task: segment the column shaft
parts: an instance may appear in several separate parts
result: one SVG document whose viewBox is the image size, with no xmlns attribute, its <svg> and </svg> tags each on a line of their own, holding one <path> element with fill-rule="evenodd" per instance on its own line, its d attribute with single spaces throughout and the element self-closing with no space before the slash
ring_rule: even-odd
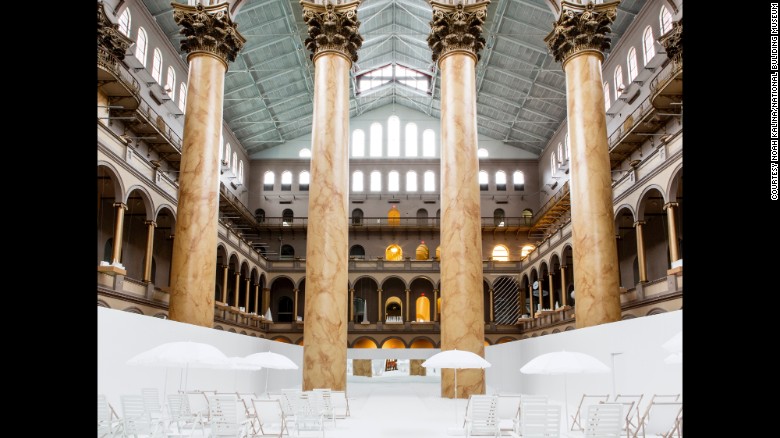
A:
<svg viewBox="0 0 780 438">
<path fill-rule="evenodd" d="M 245 278 L 245 299 L 244 306 L 245 312 L 250 313 L 249 303 L 250 293 L 250 278 Z"/>
<path fill-rule="evenodd" d="M 491 287 L 489 290 L 489 322 L 492 323 L 494 322 L 494 291 Z"/>
<path fill-rule="evenodd" d="M 676 227 L 675 216 L 675 211 L 678 204 L 676 203 L 667 203 L 664 207 L 667 212 L 668 229 L 670 258 L 671 262 L 679 261 L 679 256 L 678 247 Z"/>
<path fill-rule="evenodd" d="M 115 219 L 114 242 L 112 256 L 112 264 L 121 264 L 121 256 L 124 221 L 124 212 L 127 208 L 126 204 L 122 203 L 115 203 L 114 206 L 116 209 Z"/>
<path fill-rule="evenodd" d="M 234 295 L 232 305 L 232 307 L 238 308 L 239 307 L 239 303 L 240 281 L 240 271 L 236 271 L 234 274 L 235 276 L 234 291 Z"/>
<path fill-rule="evenodd" d="M 409 322 L 410 320 L 410 290 L 406 288 L 406 299 L 405 303 L 406 311 L 406 317 L 405 322 Z"/>
<path fill-rule="evenodd" d="M 382 297 L 382 289 L 378 289 L 378 311 L 377 322 L 384 322 L 384 319 L 383 314 L 384 316 Z"/>
<path fill-rule="evenodd" d="M 561 291 L 561 296 L 562 298 L 561 305 L 565 307 L 567 304 L 567 298 L 568 292 L 567 294 L 566 272 L 566 266 L 561 265 L 561 284 L 562 282 Z"/>
<path fill-rule="evenodd" d="M 643 221 L 638 221 L 634 223 L 636 235 L 637 253 L 638 262 L 639 278 L 639 282 L 642 283 L 647 282 L 647 272 L 646 265 L 645 252 L 643 238 Z"/>
<path fill-rule="evenodd" d="M 228 283 L 228 272 L 229 266 L 224 264 L 223 269 L 223 284 L 221 298 L 221 302 L 224 304 L 229 304 L 227 303 Z"/>
<path fill-rule="evenodd" d="M 153 251 L 154 237 L 154 232 L 156 225 L 154 221 L 146 221 L 147 227 L 147 238 L 146 247 L 144 268 L 143 281 L 148 283 L 151 282 L 151 271 Z"/>
<path fill-rule="evenodd" d="M 259 283 L 255 283 L 254 286 L 254 294 L 255 298 L 254 305 L 254 312 L 255 314 L 259 314 L 259 308 L 260 310 L 259 301 Z"/>
<path fill-rule="evenodd" d="M 296 288 L 293 292 L 294 292 L 294 305 L 293 322 L 296 322 L 299 315 L 298 312 L 299 290 L 299 289 Z"/>
<path fill-rule="evenodd" d="M 554 287 L 552 269 L 548 272 L 548 279 L 549 285 L 548 283 L 549 291 L 549 309 L 552 310 L 554 309 Z"/>
</svg>

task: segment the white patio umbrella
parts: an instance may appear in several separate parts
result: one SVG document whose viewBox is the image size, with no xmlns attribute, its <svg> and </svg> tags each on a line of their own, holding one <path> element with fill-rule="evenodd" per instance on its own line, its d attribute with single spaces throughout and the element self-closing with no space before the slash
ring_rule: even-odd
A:
<svg viewBox="0 0 780 438">
<path fill-rule="evenodd" d="M 243 362 L 248 365 L 259 367 L 254 369 L 266 368 L 271 369 L 290 370 L 299 369 L 298 365 L 286 356 L 268 351 L 251 354 L 243 358 Z M 265 391 L 267 394 L 268 371 L 266 374 Z"/>
<path fill-rule="evenodd" d="M 519 371 L 524 374 L 564 375 L 564 404 L 566 419 L 565 425 L 568 431 L 568 403 L 566 377 L 569 374 L 608 373 L 612 370 L 609 367 L 594 357 L 583 353 L 575 352 L 560 351 L 543 354 L 531 360 L 523 366 Z"/>
<path fill-rule="evenodd" d="M 184 385 L 185 389 L 187 372 L 189 368 L 224 368 L 229 367 L 229 359 L 217 348 L 209 344 L 187 341 L 165 343 L 146 351 L 140 353 L 128 360 L 125 364 L 135 366 L 149 366 L 169 368 L 173 367 L 182 369 L 185 377 Z M 167 387 L 167 370 L 166 368 L 165 386 Z"/>
<path fill-rule="evenodd" d="M 482 369 L 491 367 L 490 363 L 480 356 L 472 352 L 454 349 L 452 350 L 443 351 L 432 356 L 422 363 L 422 366 L 426 368 L 443 368 L 454 369 L 455 399 L 455 406 L 456 424 L 457 422 L 457 395 L 458 391 L 457 378 L 457 369 Z"/>
</svg>

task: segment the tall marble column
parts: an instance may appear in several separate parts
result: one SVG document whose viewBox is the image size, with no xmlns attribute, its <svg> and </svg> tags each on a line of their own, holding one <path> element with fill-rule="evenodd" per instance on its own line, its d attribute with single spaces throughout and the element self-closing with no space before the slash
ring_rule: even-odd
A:
<svg viewBox="0 0 780 438">
<path fill-rule="evenodd" d="M 350 68 L 357 59 L 357 51 L 363 43 L 358 31 L 359 23 L 357 16 L 359 0 L 335 5 L 331 3 L 325 5 L 302 1 L 303 18 L 308 27 L 309 36 L 304 42 L 311 55 L 315 70 L 314 87 L 309 208 L 309 225 L 307 230 L 306 297 L 304 311 L 303 389 L 328 388 L 339 390 L 346 390 L 347 317 L 348 251 L 348 194 L 349 94 Z"/>
<path fill-rule="evenodd" d="M 293 311 L 293 322 L 296 322 L 299 315 L 298 312 L 299 290 L 296 287 L 293 291 L 294 295 L 294 297 L 293 304 L 294 302 Z"/>
<path fill-rule="evenodd" d="M 145 257 L 144 270 L 143 277 L 143 281 L 147 283 L 151 282 L 151 271 L 153 250 L 154 238 L 154 231 L 157 224 L 153 221 L 144 221 L 147 226 L 147 237 Z"/>
<path fill-rule="evenodd" d="M 564 308 L 567 304 L 567 297 L 568 293 L 567 292 L 566 269 L 566 265 L 561 265 L 560 269 L 561 273 L 561 300 L 562 298 L 561 304 Z"/>
<path fill-rule="evenodd" d="M 222 266 L 223 270 L 223 283 L 222 288 L 221 301 L 222 303 L 227 305 L 228 283 L 228 273 L 229 267 L 228 265 L 224 265 Z"/>
<path fill-rule="evenodd" d="M 582 5 L 564 1 L 561 5 L 561 12 L 553 30 L 545 39 L 556 61 L 561 62 L 566 76 L 568 128 L 571 156 L 571 178 L 570 185 L 574 273 L 574 281 L 577 286 L 577 304 L 575 308 L 576 327 L 581 328 L 620 320 L 619 279 L 617 253 L 614 237 L 612 182 L 608 149 L 602 75 L 603 52 L 610 48 L 610 27 L 615 18 L 618 1 L 602 4 L 589 3 Z"/>
<path fill-rule="evenodd" d="M 189 6 L 173 2 L 174 20 L 182 29 L 181 50 L 186 53 L 189 64 L 188 87 L 179 178 L 178 210 L 176 225 L 176 238 L 173 243 L 169 316 L 172 320 L 211 327 L 214 319 L 214 293 L 216 274 L 214 267 L 217 249 L 217 230 L 219 183 L 219 139 L 222 125 L 224 81 L 229 61 L 234 61 L 245 40 L 238 32 L 229 15 L 229 3 L 210 6 Z"/>
<path fill-rule="evenodd" d="M 238 308 L 239 306 L 240 281 L 240 270 L 236 270 L 234 274 L 235 276 L 234 291 L 234 295 L 232 305 L 232 307 Z"/>
<path fill-rule="evenodd" d="M 646 223 L 643 221 L 635 221 L 634 224 L 636 236 L 637 254 L 638 261 L 639 281 L 641 283 L 647 282 L 647 275 L 645 253 L 643 238 L 643 225 Z"/>
<path fill-rule="evenodd" d="M 552 270 L 551 268 L 548 272 L 548 276 L 549 298 L 549 308 L 550 310 L 554 309 L 554 290 L 553 275 Z"/>
<path fill-rule="evenodd" d="M 481 35 L 489 1 L 454 5 L 432 1 L 433 15 L 428 42 L 440 71 L 441 93 L 441 252 L 448 255 L 440 261 L 441 289 L 448 291 L 442 297 L 441 334 L 441 350 L 465 350 L 484 357 L 484 305 L 482 281 L 482 247 L 480 213 L 480 197 L 478 179 L 479 166 L 477 154 L 478 145 L 476 115 L 476 64 L 486 41 Z M 467 398 L 472 394 L 485 394 L 484 370 L 469 369 L 458 371 L 458 398 Z M 453 369 L 442 369 L 441 396 L 455 398 Z"/>
<path fill-rule="evenodd" d="M 269 310 L 271 306 L 270 295 L 270 288 L 263 288 L 263 292 L 262 299 L 263 306 L 261 308 L 263 311 L 263 316 Z"/>
<path fill-rule="evenodd" d="M 663 205 L 667 213 L 668 231 L 670 259 L 672 263 L 679 260 L 679 256 L 676 226 L 675 215 L 675 211 L 678 205 L 678 202 L 670 202 Z"/>
<path fill-rule="evenodd" d="M 254 298 L 255 296 L 254 304 L 254 308 L 253 312 L 256 314 L 259 314 L 260 305 L 259 304 L 259 283 L 254 283 Z"/>
<path fill-rule="evenodd" d="M 113 244 L 113 248 L 111 260 L 112 260 L 110 268 L 113 268 L 113 272 L 123 275 L 126 275 L 126 271 L 121 263 L 122 246 L 124 222 L 124 213 L 127 208 L 127 204 L 120 202 L 112 204 L 116 209 Z"/>
</svg>

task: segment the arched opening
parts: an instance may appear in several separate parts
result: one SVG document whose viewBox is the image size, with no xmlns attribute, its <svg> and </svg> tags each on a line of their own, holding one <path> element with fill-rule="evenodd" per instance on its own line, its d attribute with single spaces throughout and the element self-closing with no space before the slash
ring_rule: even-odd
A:
<svg viewBox="0 0 780 438">
<path fill-rule="evenodd" d="M 282 219 L 282 225 L 285 226 L 290 226 L 293 222 L 294 214 L 293 210 L 289 209 L 285 209 L 283 210 Z"/>
<path fill-rule="evenodd" d="M 417 221 L 417 225 L 422 226 L 426 226 L 428 223 L 428 213 L 426 209 L 418 209 L 416 215 Z"/>
<path fill-rule="evenodd" d="M 362 210 L 360 209 L 354 209 L 352 213 L 352 225 L 355 226 L 359 226 L 363 224 L 363 220 L 364 214 Z"/>
<path fill-rule="evenodd" d="M 378 284 L 372 279 L 368 277 L 364 277 L 357 280 L 354 285 L 353 314 L 355 323 L 368 323 L 371 321 L 379 321 L 378 305 L 377 301 L 378 293 Z"/>
<path fill-rule="evenodd" d="M 288 260 L 293 259 L 295 255 L 295 251 L 293 247 L 289 244 L 285 244 L 281 246 L 280 260 L 281 259 L 283 259 Z"/>
<path fill-rule="evenodd" d="M 530 226 L 532 221 L 533 213 L 534 212 L 530 209 L 524 209 L 521 214 L 521 218 L 522 217 L 525 224 L 525 225 Z"/>
<path fill-rule="evenodd" d="M 285 296 L 280 298 L 277 304 L 277 322 L 292 322 L 293 318 L 293 311 L 294 301 L 289 297 Z"/>
<path fill-rule="evenodd" d="M 262 209 L 256 209 L 255 212 L 255 218 L 258 223 L 264 223 L 265 221 L 265 211 Z"/>
<path fill-rule="evenodd" d="M 415 321 L 420 322 L 426 322 L 430 321 L 430 300 L 423 294 L 416 300 L 415 307 Z"/>
<path fill-rule="evenodd" d="M 353 343 L 352 348 L 360 348 L 377 349 L 378 347 L 376 342 L 371 339 L 367 338 L 362 338 L 357 340 Z"/>
<path fill-rule="evenodd" d="M 635 220 L 632 212 L 627 208 L 623 208 L 618 211 L 615 221 L 617 252 L 619 267 L 619 283 L 622 288 L 631 289 L 639 282 L 639 274 L 637 258 L 637 244 L 636 229 L 634 225 Z"/>
<path fill-rule="evenodd" d="M 350 248 L 349 255 L 350 259 L 364 260 L 365 258 L 365 249 L 360 245 L 354 245 Z"/>
<path fill-rule="evenodd" d="M 665 199 L 660 191 L 654 188 L 646 191 L 639 204 L 639 220 L 645 221 L 642 227 L 645 261 L 648 281 L 665 278 L 670 267 L 668 220 L 667 213 L 664 209 Z"/>
<path fill-rule="evenodd" d="M 418 260 L 428 260 L 429 258 L 429 249 L 427 245 L 426 245 L 424 241 L 421 241 L 421 242 L 416 249 L 415 254 L 415 259 Z"/>
<path fill-rule="evenodd" d="M 102 166 L 98 166 L 97 173 L 97 186 L 98 208 L 97 216 L 98 232 L 98 241 L 97 254 L 98 262 L 103 261 L 111 264 L 114 245 L 113 241 L 116 213 L 116 208 L 114 204 L 121 201 L 122 193 L 121 185 L 115 173 L 109 168 Z"/>
<path fill-rule="evenodd" d="M 398 210 L 396 205 L 393 205 L 389 211 L 388 212 L 388 225 L 393 226 L 401 225 L 400 224 L 400 211 Z"/>
<path fill-rule="evenodd" d="M 409 284 L 411 309 L 415 311 L 411 316 L 411 321 L 424 322 L 428 322 L 432 320 L 431 314 L 434 310 L 431 305 L 432 303 L 430 297 L 433 297 L 433 292 L 434 284 L 427 278 L 416 278 Z"/>
<path fill-rule="evenodd" d="M 493 215 L 494 225 L 498 227 L 504 227 L 505 225 L 505 212 L 504 210 L 499 208 L 500 209 L 495 209 Z"/>
<path fill-rule="evenodd" d="M 508 248 L 504 245 L 496 245 L 493 249 L 491 256 L 492 261 L 509 261 L 509 253 Z"/>
<path fill-rule="evenodd" d="M 417 338 L 412 341 L 410 345 L 410 348 L 435 348 L 435 347 L 432 341 L 428 339 L 422 338 Z"/>
<path fill-rule="evenodd" d="M 520 255 L 521 259 L 525 259 L 528 255 L 529 254 L 536 249 L 535 245 L 531 244 L 526 244 L 521 247 L 521 250 Z"/>
<path fill-rule="evenodd" d="M 273 322 L 293 322 L 294 300 L 294 291 L 295 287 L 293 283 L 289 278 L 283 277 L 278 277 L 272 282 L 270 288 L 270 307 L 272 311 Z"/>
<path fill-rule="evenodd" d="M 176 220 L 173 211 L 166 207 L 160 209 L 155 220 L 156 226 L 154 230 L 152 267 L 152 282 L 158 287 L 168 287 L 170 284 L 170 276 L 173 247 L 173 234 L 175 230 Z M 221 279 L 221 275 L 217 279 Z"/>
<path fill-rule="evenodd" d="M 403 322 L 403 305 L 401 299 L 397 297 L 389 297 L 385 302 L 385 322 L 394 323 Z"/>
<path fill-rule="evenodd" d="M 135 188 L 129 195 L 126 202 L 127 209 L 124 213 L 124 224 L 122 238 L 122 253 L 121 262 L 127 271 L 126 277 L 140 281 L 143 280 L 145 265 L 144 266 L 147 242 L 148 228 L 147 222 L 151 203 L 145 192 Z"/>
<path fill-rule="evenodd" d="M 384 349 L 402 349 L 406 348 L 405 344 L 404 343 L 401 339 L 395 338 L 391 338 L 384 341 L 381 348 Z"/>
<path fill-rule="evenodd" d="M 389 261 L 399 261 L 403 260 L 403 251 L 400 246 L 396 244 L 392 244 L 387 247 L 385 254 L 385 259 Z"/>
<path fill-rule="evenodd" d="M 283 336 L 279 336 L 277 337 L 271 339 L 271 340 L 282 343 L 291 344 L 292 344 L 292 341 L 287 338 Z"/>
</svg>

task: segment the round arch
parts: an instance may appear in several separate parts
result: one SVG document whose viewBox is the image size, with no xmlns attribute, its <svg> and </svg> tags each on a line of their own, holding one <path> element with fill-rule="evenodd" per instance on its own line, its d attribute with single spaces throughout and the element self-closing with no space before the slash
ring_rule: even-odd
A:
<svg viewBox="0 0 780 438">
<path fill-rule="evenodd" d="M 143 311 L 137 307 L 133 306 L 132 306 L 130 307 L 129 307 L 122 309 L 122 311 L 130 313 L 141 314 L 139 315 L 144 315 Z"/>
<path fill-rule="evenodd" d="M 494 345 L 502 344 L 504 343 L 516 341 L 517 339 L 513 337 L 509 336 L 506 336 L 499 338 L 495 343 Z"/>
<path fill-rule="evenodd" d="M 651 310 L 647 312 L 646 316 L 650 316 L 660 314 L 665 313 L 668 311 L 667 310 L 662 308 L 656 307 L 657 308 L 652 308 Z"/>
<path fill-rule="evenodd" d="M 97 300 L 97 304 L 99 307 L 103 307 L 106 308 L 111 309 L 110 305 L 106 302 L 100 299 Z"/>
<path fill-rule="evenodd" d="M 635 222 L 637 217 L 635 209 L 630 205 L 625 203 L 618 206 L 615 210 L 614 217 L 615 221 L 620 215 L 622 210 L 626 210 L 630 213 L 631 217 Z"/>
<path fill-rule="evenodd" d="M 384 290 L 388 287 L 388 283 L 392 284 L 395 280 L 399 281 L 403 288 L 404 289 L 408 288 L 408 286 L 403 278 L 397 275 L 391 275 L 382 279 L 380 287 Z"/>
<path fill-rule="evenodd" d="M 409 344 L 409 348 L 435 348 L 435 342 L 431 338 L 424 336 L 419 336 L 412 339 Z"/>
<path fill-rule="evenodd" d="M 666 198 L 669 200 L 666 202 L 677 202 L 677 195 L 679 190 L 681 190 L 682 180 L 682 170 L 683 166 L 681 162 L 675 168 L 672 173 L 672 175 L 667 185 Z"/>
<path fill-rule="evenodd" d="M 155 216 L 155 208 L 152 199 L 152 197 L 146 188 L 146 187 L 139 185 L 134 185 L 130 187 L 123 197 L 123 201 L 122 202 L 129 206 L 130 200 L 130 196 L 134 191 L 138 191 L 145 210 L 146 215 L 145 220 L 154 220 Z"/>
<path fill-rule="evenodd" d="M 288 337 L 284 336 L 277 336 L 270 338 L 270 340 L 283 343 L 292 344 L 292 342 Z"/>
<path fill-rule="evenodd" d="M 406 343 L 399 337 L 395 336 L 391 336 L 384 339 L 381 343 L 381 349 L 403 349 L 407 348 Z"/>
<path fill-rule="evenodd" d="M 663 188 L 656 184 L 652 184 L 645 187 L 642 192 L 638 199 L 638 203 L 635 211 L 636 211 L 635 217 L 637 221 L 645 221 L 645 213 L 647 206 L 647 201 L 651 192 L 654 190 L 661 196 L 661 205 L 666 204 L 665 191 Z"/>
<path fill-rule="evenodd" d="M 355 340 L 352 344 L 351 348 L 361 348 L 376 349 L 378 348 L 378 344 L 375 339 L 367 336 L 361 336 Z"/>
<path fill-rule="evenodd" d="M 124 202 L 124 195 L 126 192 L 124 187 L 124 183 L 121 178 L 119 173 L 112 163 L 104 161 L 98 161 L 98 178 L 108 177 L 113 184 L 113 190 L 114 202 Z"/>
</svg>

